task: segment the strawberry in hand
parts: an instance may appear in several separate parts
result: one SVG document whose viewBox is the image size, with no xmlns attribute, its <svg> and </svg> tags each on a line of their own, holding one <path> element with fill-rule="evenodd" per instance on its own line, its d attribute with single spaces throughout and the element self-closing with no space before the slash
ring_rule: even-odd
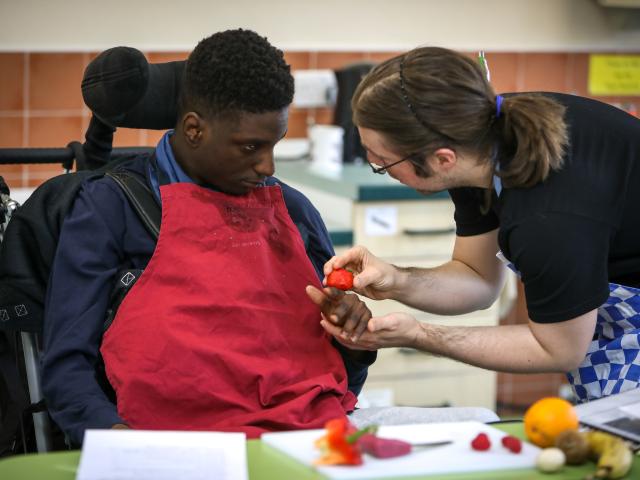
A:
<svg viewBox="0 0 640 480">
<path fill-rule="evenodd" d="M 349 290 L 353 287 L 353 275 L 350 271 L 341 268 L 337 268 L 330 273 L 327 278 L 327 286 L 334 287 L 344 291 Z"/>
</svg>

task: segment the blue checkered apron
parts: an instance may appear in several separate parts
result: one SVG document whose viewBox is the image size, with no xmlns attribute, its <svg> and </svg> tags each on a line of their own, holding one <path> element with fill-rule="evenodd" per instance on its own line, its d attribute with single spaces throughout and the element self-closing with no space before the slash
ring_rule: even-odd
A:
<svg viewBox="0 0 640 480">
<path fill-rule="evenodd" d="M 566 375 L 572 385 L 578 401 L 580 403 L 639 387 L 640 379 L 640 289 L 610 283 L 610 297 L 598 310 L 597 321 L 594 339 L 590 345 L 585 359 L 579 367 Z"/>
<path fill-rule="evenodd" d="M 606 302 L 598 308 L 595 334 L 584 360 L 578 368 L 566 374 L 574 390 L 578 404 L 635 388 L 640 387 L 640 289 L 609 283 L 610 295 Z M 495 256 L 520 277 L 514 265 L 499 251 Z"/>
</svg>

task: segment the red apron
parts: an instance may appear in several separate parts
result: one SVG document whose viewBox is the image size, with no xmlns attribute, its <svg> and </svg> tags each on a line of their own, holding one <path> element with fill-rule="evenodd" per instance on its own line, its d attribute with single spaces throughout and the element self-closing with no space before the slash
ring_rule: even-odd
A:
<svg viewBox="0 0 640 480">
<path fill-rule="evenodd" d="M 133 428 L 148 429 L 243 431 L 253 438 L 265 431 L 319 428 L 329 419 L 341 416 L 354 408 L 357 399 L 347 388 L 347 375 L 341 357 L 320 325 L 320 310 L 306 296 L 305 285 L 321 285 L 307 256 L 300 236 L 289 216 L 279 187 L 259 187 L 246 196 L 231 196 L 186 183 L 161 186 L 162 204 L 162 227 L 154 254 L 143 274 L 122 303 L 113 324 L 105 334 L 101 348 L 108 378 L 116 393 L 119 416 Z"/>
</svg>

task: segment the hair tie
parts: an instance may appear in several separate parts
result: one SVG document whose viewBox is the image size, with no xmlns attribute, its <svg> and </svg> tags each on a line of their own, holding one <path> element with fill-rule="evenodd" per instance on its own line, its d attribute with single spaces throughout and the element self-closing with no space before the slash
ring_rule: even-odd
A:
<svg viewBox="0 0 640 480">
<path fill-rule="evenodd" d="M 496 118 L 499 118 L 501 114 L 501 106 L 503 101 L 503 97 L 501 95 L 497 95 L 496 98 Z"/>
</svg>

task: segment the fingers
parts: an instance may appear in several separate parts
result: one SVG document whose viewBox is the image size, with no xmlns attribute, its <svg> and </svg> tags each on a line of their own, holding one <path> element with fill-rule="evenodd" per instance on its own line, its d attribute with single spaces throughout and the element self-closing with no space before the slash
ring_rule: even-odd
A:
<svg viewBox="0 0 640 480">
<path fill-rule="evenodd" d="M 326 301 L 326 297 L 325 293 L 312 285 L 308 285 L 305 289 L 308 296 L 316 305 L 321 306 Z"/>
<path fill-rule="evenodd" d="M 368 321 L 371 317 L 371 313 L 366 304 L 359 299 L 356 295 L 347 295 L 341 306 L 348 311 L 343 327 L 343 338 L 349 338 L 351 341 L 356 342 L 362 333 L 366 330 Z"/>
<path fill-rule="evenodd" d="M 336 338 L 336 339 L 341 340 L 341 336 L 340 335 L 342 331 L 341 327 L 336 326 L 331 323 L 325 319 L 323 319 L 320 323 L 323 328 L 330 334 Z M 343 343 L 342 340 L 341 343 Z"/>
<path fill-rule="evenodd" d="M 333 269 L 350 267 L 355 271 L 359 271 L 363 259 L 368 252 L 363 246 L 355 246 L 338 256 L 334 256 L 325 263 L 323 269 L 325 276 L 329 275 Z"/>
<path fill-rule="evenodd" d="M 354 276 L 353 284 L 353 288 L 357 290 L 362 290 L 371 285 L 376 283 L 379 279 L 380 275 L 378 271 L 373 269 L 364 269 L 363 271 L 355 275 Z"/>
<path fill-rule="evenodd" d="M 380 317 L 372 317 L 367 325 L 367 331 L 373 333 L 379 332 L 385 330 L 394 330 L 397 323 L 395 319 L 394 314 L 390 314 Z"/>
<path fill-rule="evenodd" d="M 320 323 L 323 328 L 330 334 L 341 344 L 350 349 L 355 350 L 374 350 L 376 349 L 369 346 L 362 345 L 358 345 L 348 340 L 343 339 L 340 335 L 342 329 L 336 326 L 325 320 L 322 320 Z"/>
<path fill-rule="evenodd" d="M 352 342 L 357 342 L 363 334 L 368 328 L 368 324 L 371 318 L 371 313 L 367 308 L 367 316 L 362 318 L 364 319 L 359 322 L 353 332 L 352 337 Z M 365 320 L 366 317 L 366 321 Z"/>
<path fill-rule="evenodd" d="M 344 323 L 346 315 L 348 314 L 341 302 L 345 295 L 345 293 L 338 289 L 333 287 L 327 287 L 321 290 L 309 284 L 305 289 L 306 293 L 313 302 L 320 307 L 321 311 L 325 317 L 335 324 L 341 325 Z"/>
</svg>

